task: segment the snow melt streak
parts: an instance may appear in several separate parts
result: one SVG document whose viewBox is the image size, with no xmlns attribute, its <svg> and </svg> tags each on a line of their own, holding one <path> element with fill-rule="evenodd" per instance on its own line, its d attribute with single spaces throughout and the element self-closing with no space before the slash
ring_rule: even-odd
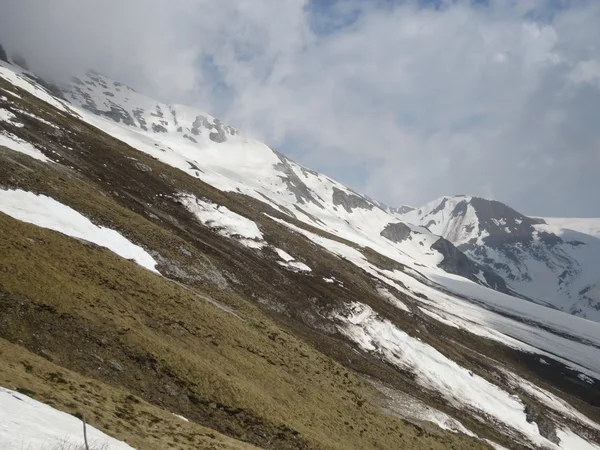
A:
<svg viewBox="0 0 600 450">
<path fill-rule="evenodd" d="M 535 444 L 544 445 L 554 449 L 559 448 L 541 436 L 536 423 L 528 423 L 524 410 L 524 405 L 518 397 L 510 394 L 457 364 L 430 346 L 410 336 L 386 320 L 380 319 L 370 307 L 355 302 L 351 307 L 351 313 L 346 317 L 338 316 L 344 323 L 339 329 L 366 351 L 377 353 L 396 366 L 409 370 L 415 374 L 419 383 L 423 386 L 436 391 L 446 398 L 454 406 L 468 408 L 501 424 L 505 424 L 525 436 Z"/>
</svg>

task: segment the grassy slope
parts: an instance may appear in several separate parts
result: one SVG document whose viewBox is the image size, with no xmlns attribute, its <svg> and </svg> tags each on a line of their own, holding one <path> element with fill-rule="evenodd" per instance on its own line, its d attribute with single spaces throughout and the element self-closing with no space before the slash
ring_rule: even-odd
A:
<svg viewBox="0 0 600 450">
<path fill-rule="evenodd" d="M 468 444 L 459 436 L 427 436 L 418 428 L 381 414 L 364 400 L 370 395 L 365 384 L 343 368 L 269 322 L 266 318 L 243 321 L 196 297 L 191 292 L 105 250 L 1 215 L 0 229 L 4 238 L 0 247 L 0 273 L 2 321 L 2 336 L 12 342 L 21 342 L 31 351 L 46 355 L 57 364 L 104 382 L 121 386 L 151 402 L 240 439 L 281 448 L 366 448 L 478 448 L 478 443 Z M 122 368 L 114 370 L 115 362 Z"/>
</svg>

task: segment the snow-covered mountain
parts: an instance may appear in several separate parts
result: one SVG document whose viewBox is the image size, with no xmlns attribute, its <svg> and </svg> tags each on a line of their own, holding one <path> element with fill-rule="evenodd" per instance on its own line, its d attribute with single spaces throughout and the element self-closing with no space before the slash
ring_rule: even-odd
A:
<svg viewBox="0 0 600 450">
<path fill-rule="evenodd" d="M 600 241 L 598 237 L 599 219 L 550 219 L 528 217 L 499 202 L 476 197 L 455 196 L 441 198 L 401 215 L 404 220 L 426 227 L 432 232 L 446 238 L 473 260 L 502 276 L 510 289 L 539 303 L 549 305 L 564 311 L 600 322 Z"/>
<path fill-rule="evenodd" d="M 295 162 L 205 113 L 183 106 L 163 104 L 95 72 L 80 76 L 60 93 L 24 69 L 0 62 L 0 292 L 0 385 L 29 390 L 64 411 L 94 414 L 94 426 L 138 448 L 247 448 L 246 443 L 267 448 L 356 448 L 475 449 L 598 450 L 600 446 L 600 324 L 515 297 L 499 275 L 483 263 L 469 258 L 456 247 L 491 236 L 493 220 L 470 223 L 446 234 L 406 220 L 412 209 L 387 207 Z M 541 226 L 541 221 L 518 217 L 497 227 Z M 550 232 L 536 229 L 536 236 L 551 241 Z"/>
<path fill-rule="evenodd" d="M 469 260 L 449 242 L 423 228 L 400 221 L 397 217 L 411 207 L 390 208 L 356 192 L 324 175 L 303 167 L 262 143 L 245 135 L 208 114 L 186 106 L 161 103 L 103 75 L 93 72 L 74 78 L 71 84 L 63 88 L 63 94 L 68 101 L 88 112 L 87 120 L 136 148 L 164 162 L 187 172 L 220 189 L 244 194 L 265 202 L 293 218 L 364 247 L 370 247 L 398 262 L 409 266 L 424 265 L 440 268 L 503 292 L 507 292 L 504 281 L 484 266 Z"/>
</svg>

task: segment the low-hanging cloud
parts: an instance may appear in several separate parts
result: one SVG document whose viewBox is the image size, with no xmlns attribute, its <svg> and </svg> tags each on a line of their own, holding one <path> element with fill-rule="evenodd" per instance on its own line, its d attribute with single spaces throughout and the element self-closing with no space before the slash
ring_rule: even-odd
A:
<svg viewBox="0 0 600 450">
<path fill-rule="evenodd" d="M 23 54 L 34 69 L 56 80 L 91 67 L 166 101 L 190 104 L 210 112 L 255 135 L 313 169 L 317 169 L 390 204 L 408 203 L 417 205 L 445 194 L 465 193 L 496 198 L 532 215 L 600 215 L 600 204 L 595 193 L 600 190 L 600 27 L 600 3 L 593 1 L 508 0 L 419 2 L 415 1 L 301 0 L 120 0 L 4 0 L 0 6 L 0 41 L 10 50 Z"/>
</svg>

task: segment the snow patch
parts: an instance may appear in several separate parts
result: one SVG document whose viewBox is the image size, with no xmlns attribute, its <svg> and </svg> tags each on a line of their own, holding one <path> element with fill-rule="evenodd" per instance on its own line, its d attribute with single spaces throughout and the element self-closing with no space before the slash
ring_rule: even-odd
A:
<svg viewBox="0 0 600 450">
<path fill-rule="evenodd" d="M 10 111 L 3 108 L 0 108 L 0 121 L 8 122 L 20 128 L 24 125 L 16 121 L 17 119 L 15 115 Z"/>
<path fill-rule="evenodd" d="M 582 438 L 568 429 L 565 430 L 561 429 L 557 429 L 557 435 L 560 440 L 560 448 L 567 450 L 600 450 L 600 446 L 587 441 Z"/>
<path fill-rule="evenodd" d="M 256 248 L 262 248 L 265 244 L 263 235 L 255 222 L 228 209 L 227 207 L 199 199 L 193 195 L 189 194 L 180 194 L 178 197 L 180 202 L 202 223 L 208 227 L 215 230 L 220 235 L 230 238 L 236 238 L 243 244 L 249 247 Z"/>
<path fill-rule="evenodd" d="M 0 131 L 0 146 L 4 146 L 14 151 L 25 154 L 31 157 L 40 161 L 47 162 L 52 162 L 52 160 L 48 158 L 39 150 L 31 144 L 6 131 Z"/>
<path fill-rule="evenodd" d="M 406 312 L 410 313 L 411 311 L 406 305 L 405 303 L 401 301 L 388 290 L 382 287 L 378 287 L 377 292 L 390 303 L 397 308 Z"/>
<path fill-rule="evenodd" d="M 304 263 L 297 261 L 286 262 L 278 262 L 278 264 L 282 266 L 292 270 L 293 271 L 308 272 L 312 272 L 312 269 Z"/>
<path fill-rule="evenodd" d="M 288 262 L 293 261 L 296 259 L 295 258 L 283 250 L 278 248 L 274 248 L 278 255 L 283 261 Z"/>
<path fill-rule="evenodd" d="M 582 373 L 579 373 L 577 376 L 579 379 L 591 385 L 592 385 L 595 383 L 593 379 L 586 375 Z"/>
<path fill-rule="evenodd" d="M 160 273 L 155 269 L 157 262 L 142 248 L 132 243 L 116 231 L 93 224 L 90 220 L 73 209 L 47 196 L 21 190 L 0 190 L 0 211 L 16 219 L 58 232 L 76 238 L 85 240 L 106 248 L 126 259 L 132 259 L 141 266 L 156 273 Z"/>
<path fill-rule="evenodd" d="M 281 249 L 274 247 L 274 249 L 278 255 L 283 261 L 278 261 L 278 264 L 293 271 L 307 272 L 311 272 L 313 270 L 309 266 L 297 260 L 292 256 L 288 253 Z"/>
<path fill-rule="evenodd" d="M 81 421 L 72 415 L 59 411 L 49 406 L 17 392 L 0 387 L 0 449 L 35 449 L 50 448 L 61 445 L 66 442 L 83 449 L 83 425 Z M 107 435 L 95 428 L 88 425 L 87 430 L 88 439 L 92 448 L 101 448 L 105 446 L 111 450 L 134 450 L 130 446 Z"/>
</svg>

